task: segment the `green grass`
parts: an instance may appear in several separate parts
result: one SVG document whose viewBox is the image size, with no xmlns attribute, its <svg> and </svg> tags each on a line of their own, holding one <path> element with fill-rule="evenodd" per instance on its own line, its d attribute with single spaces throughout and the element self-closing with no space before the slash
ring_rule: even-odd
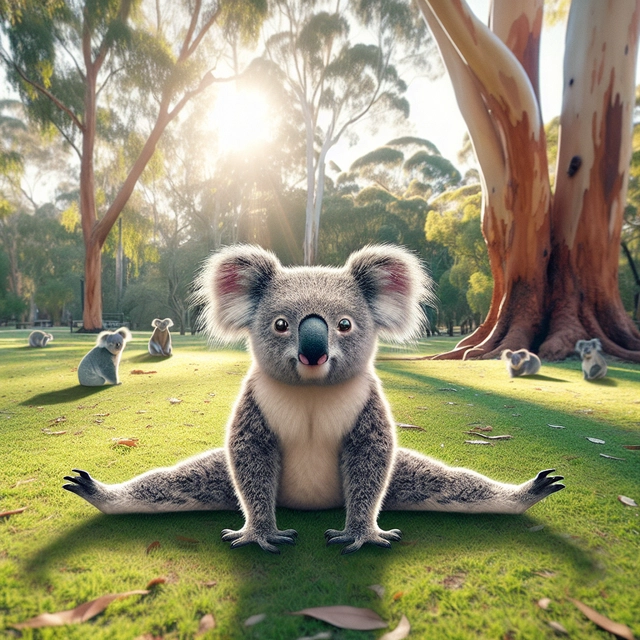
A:
<svg viewBox="0 0 640 640">
<path fill-rule="evenodd" d="M 0 637 L 15 637 L 10 625 L 44 612 L 68 609 L 104 594 L 141 589 L 154 577 L 167 579 L 148 596 L 117 601 L 91 621 L 79 625 L 23 632 L 23 638 L 132 639 L 145 634 L 166 638 L 193 638 L 202 615 L 212 612 L 218 625 L 206 638 L 299 638 L 330 629 L 335 639 L 376 638 L 383 633 L 335 630 L 321 622 L 288 614 L 301 608 L 342 604 L 373 608 L 394 628 L 404 612 L 416 638 L 455 639 L 554 638 L 547 621 L 559 621 L 574 638 L 608 638 L 567 600 L 575 597 L 640 634 L 640 509 L 623 506 L 616 498 L 620 493 L 640 501 L 640 451 L 624 450 L 623 444 L 640 444 L 640 366 L 612 362 L 608 378 L 594 383 L 583 382 L 578 360 L 543 365 L 540 376 L 510 381 L 500 362 L 449 362 L 381 360 L 404 351 L 382 348 L 378 369 L 397 420 L 423 427 L 425 431 L 398 429 L 400 443 L 458 466 L 468 467 L 503 481 L 521 482 L 552 466 L 565 476 L 567 487 L 520 516 L 382 513 L 381 527 L 403 529 L 404 539 L 390 550 L 368 547 L 349 557 L 323 544 L 323 530 L 343 526 L 342 511 L 310 512 L 278 510 L 278 526 L 298 529 L 299 543 L 274 557 L 253 546 L 234 550 L 220 540 L 220 529 L 241 527 L 241 515 L 229 512 L 158 515 L 105 516 L 60 487 L 72 467 L 85 468 L 102 481 L 117 482 L 223 443 L 225 424 L 250 359 L 243 350 L 208 351 L 203 338 L 174 336 L 175 356 L 166 361 L 146 356 L 147 333 L 135 333 L 122 358 L 120 387 L 79 388 L 74 368 L 95 339 L 54 329 L 55 341 L 42 351 L 26 347 L 28 331 L 0 330 L 0 511 L 28 507 L 22 514 L 0 519 Z M 515 436 L 492 447 L 463 444 L 472 423 L 492 424 L 494 433 Z M 433 338 L 419 344 L 420 353 L 434 353 L 452 347 L 451 338 Z M 139 437 L 137 449 L 112 445 L 115 437 Z M 268 616 L 259 625 L 244 629 L 242 621 L 259 612 Z M 387 591 L 381 600 L 367 587 L 382 584 Z M 542 596 L 553 601 L 546 612 L 535 604 Z M 131 369 L 156 370 L 156 374 L 130 375 Z M 63 436 L 48 435 L 43 429 L 67 431 Z M 605 445 L 592 444 L 585 437 L 603 438 Z M 619 461 L 600 457 L 600 452 L 626 459 Z M 156 540 L 161 546 L 147 554 L 147 547 Z"/>
</svg>

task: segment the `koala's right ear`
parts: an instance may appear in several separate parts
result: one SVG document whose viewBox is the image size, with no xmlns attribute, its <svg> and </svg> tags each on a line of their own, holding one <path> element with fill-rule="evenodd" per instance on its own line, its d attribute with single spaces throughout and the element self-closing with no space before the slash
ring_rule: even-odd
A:
<svg viewBox="0 0 640 640">
<path fill-rule="evenodd" d="M 575 346 L 575 351 L 582 355 L 582 351 L 587 342 L 588 341 L 582 340 L 578 340 Z"/>
<path fill-rule="evenodd" d="M 501 352 L 501 356 L 500 356 L 503 361 L 506 360 L 510 360 L 512 355 L 513 355 L 513 351 L 509 349 L 506 349 Z"/>
<path fill-rule="evenodd" d="M 204 305 L 200 326 L 211 338 L 223 341 L 233 341 L 245 337 L 258 304 L 276 273 L 281 269 L 281 264 L 273 253 L 253 245 L 236 245 L 224 249 L 211 256 L 206 262 L 196 281 L 195 302 Z"/>
</svg>

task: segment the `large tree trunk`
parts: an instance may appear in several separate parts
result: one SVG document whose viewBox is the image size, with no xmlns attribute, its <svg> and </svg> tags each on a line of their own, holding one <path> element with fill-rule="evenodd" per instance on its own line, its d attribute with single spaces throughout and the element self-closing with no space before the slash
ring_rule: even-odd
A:
<svg viewBox="0 0 640 640">
<path fill-rule="evenodd" d="M 549 334 L 540 349 L 540 355 L 550 359 L 562 358 L 572 349 L 578 339 L 598 337 L 608 353 L 622 358 L 640 361 L 640 336 L 622 306 L 618 284 L 621 233 L 630 166 L 640 3 L 636 0 L 609 2 L 601 0 L 581 0 L 572 4 L 567 27 L 563 104 L 560 122 L 560 138 L 552 221 L 552 250 L 549 297 L 550 317 Z"/>
<path fill-rule="evenodd" d="M 545 140 L 538 98 L 538 56 L 543 0 L 494 0 L 490 30 L 476 18 L 463 0 L 417 0 L 437 42 L 450 76 L 481 167 L 483 194 L 483 229 L 495 282 L 491 306 L 485 322 L 452 351 L 437 358 L 495 357 L 504 349 L 530 348 L 548 359 L 562 359 L 571 353 L 578 338 L 600 337 L 607 352 L 640 362 L 640 336 L 624 312 L 618 293 L 617 274 L 620 233 L 630 158 L 631 128 L 640 0 L 616 0 L 614 9 L 611 0 L 581 0 L 573 4 L 568 29 L 565 71 L 566 77 L 555 204 L 552 209 Z"/>
</svg>

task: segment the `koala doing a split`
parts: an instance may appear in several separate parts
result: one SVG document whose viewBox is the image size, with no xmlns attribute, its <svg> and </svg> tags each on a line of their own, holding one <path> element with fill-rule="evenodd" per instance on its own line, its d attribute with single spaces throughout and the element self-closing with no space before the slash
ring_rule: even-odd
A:
<svg viewBox="0 0 640 640">
<path fill-rule="evenodd" d="M 367 542 L 386 547 L 401 537 L 399 529 L 383 530 L 377 524 L 379 510 L 428 510 L 474 513 L 521 513 L 542 499 L 564 487 L 550 469 L 519 485 L 500 483 L 467 469 L 451 467 L 413 451 L 397 447 L 394 422 L 374 367 L 377 338 L 401 340 L 419 335 L 423 321 L 421 303 L 429 294 L 429 283 L 416 258 L 403 249 L 386 246 L 371 246 L 352 254 L 344 267 L 283 267 L 272 253 L 254 246 L 234 246 L 211 256 L 199 280 L 206 327 L 213 338 L 231 341 L 246 336 L 253 359 L 227 427 L 225 448 L 211 450 L 168 468 L 155 469 L 120 484 L 109 485 L 96 481 L 85 471 L 75 469 L 64 488 L 82 497 L 106 514 L 241 509 L 246 522 L 240 530 L 224 530 L 221 537 L 235 547 L 255 542 L 265 550 L 278 553 L 277 545 L 295 543 L 296 531 L 276 527 L 276 506 L 305 510 L 346 507 L 345 528 L 324 533 L 329 544 L 344 544 L 343 553 L 354 552 Z"/>
<path fill-rule="evenodd" d="M 539 357 L 535 354 L 530 352 L 526 349 L 521 349 L 514 352 L 506 348 L 501 354 L 501 359 L 505 362 L 506 368 L 511 377 L 516 377 L 536 374 L 540 370 L 541 364 Z"/>
<path fill-rule="evenodd" d="M 79 365 L 77 370 L 79 383 L 84 386 L 101 386 L 105 384 L 114 385 L 121 384 L 118 375 L 119 362 L 126 343 L 132 337 L 130 331 L 125 327 L 121 327 L 116 332 L 104 331 L 98 335 L 96 346 L 84 356 Z"/>
<path fill-rule="evenodd" d="M 48 343 L 54 339 L 53 335 L 39 330 L 34 330 L 29 334 L 28 342 L 30 347 L 45 347 Z"/>
<path fill-rule="evenodd" d="M 590 340 L 579 340 L 576 344 L 575 349 L 579 354 L 582 360 L 582 366 L 583 376 L 585 380 L 592 380 L 605 377 L 607 373 L 607 365 L 604 357 L 602 353 L 602 346 L 599 339 L 595 338 Z"/>
<path fill-rule="evenodd" d="M 148 350 L 150 355 L 155 356 L 172 356 L 172 350 L 171 337 L 169 329 L 174 323 L 170 318 L 166 318 L 163 320 L 156 318 L 151 323 L 154 328 L 154 330 L 148 344 Z"/>
</svg>

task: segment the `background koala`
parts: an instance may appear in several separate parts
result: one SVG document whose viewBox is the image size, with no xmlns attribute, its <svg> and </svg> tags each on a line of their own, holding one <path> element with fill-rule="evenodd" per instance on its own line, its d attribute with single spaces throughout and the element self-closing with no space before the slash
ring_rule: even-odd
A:
<svg viewBox="0 0 640 640">
<path fill-rule="evenodd" d="M 525 349 L 521 349 L 514 352 L 508 349 L 501 352 L 501 358 L 506 365 L 506 368 L 511 377 L 516 377 L 535 374 L 540 370 L 541 362 L 538 356 Z"/>
<path fill-rule="evenodd" d="M 51 342 L 54 338 L 52 334 L 48 333 L 38 330 L 34 330 L 29 334 L 28 342 L 30 347 L 45 347 L 50 340 Z"/>
<path fill-rule="evenodd" d="M 582 359 L 582 367 L 583 375 L 585 380 L 592 380 L 605 377 L 607 373 L 607 365 L 604 357 L 602 353 L 602 346 L 599 339 L 595 338 L 590 340 L 579 340 L 576 344 L 575 350 L 579 353 Z"/>
<path fill-rule="evenodd" d="M 105 384 L 115 385 L 120 384 L 118 373 L 119 362 L 126 343 L 132 337 L 130 331 L 125 327 L 121 327 L 116 332 L 104 331 L 98 335 L 96 346 L 84 356 L 78 367 L 78 379 L 80 384 L 86 386 L 101 386 Z"/>
<path fill-rule="evenodd" d="M 166 318 L 163 320 L 157 318 L 152 321 L 151 325 L 154 327 L 154 330 L 148 344 L 148 350 L 150 355 L 155 356 L 170 356 L 172 353 L 171 337 L 169 329 L 174 323 L 170 318 Z"/>
<path fill-rule="evenodd" d="M 403 340 L 419 335 L 423 322 L 421 303 L 430 296 L 430 284 L 415 257 L 403 249 L 386 246 L 370 246 L 351 255 L 344 268 L 312 267 L 284 268 L 273 254 L 254 246 L 234 246 L 212 255 L 198 280 L 200 302 L 204 302 L 204 325 L 212 338 L 225 341 L 247 336 L 253 360 L 227 427 L 225 448 L 208 451 L 171 467 L 153 470 L 120 484 L 107 485 L 93 479 L 86 471 L 77 470 L 64 488 L 79 495 L 105 513 L 160 512 L 187 510 L 241 509 L 246 519 L 242 530 L 223 530 L 223 538 L 235 547 L 254 542 L 276 554 L 280 543 L 294 544 L 296 531 L 276 528 L 276 506 L 304 509 L 346 508 L 346 522 L 343 530 L 329 529 L 325 534 L 328 544 L 344 544 L 343 554 L 358 550 L 365 542 L 387 547 L 401 536 L 399 529 L 381 530 L 376 523 L 380 509 L 508 513 L 519 513 L 563 487 L 549 469 L 520 485 L 503 484 L 463 468 L 452 468 L 416 452 L 396 447 L 395 424 L 374 368 L 377 338 Z"/>
</svg>

